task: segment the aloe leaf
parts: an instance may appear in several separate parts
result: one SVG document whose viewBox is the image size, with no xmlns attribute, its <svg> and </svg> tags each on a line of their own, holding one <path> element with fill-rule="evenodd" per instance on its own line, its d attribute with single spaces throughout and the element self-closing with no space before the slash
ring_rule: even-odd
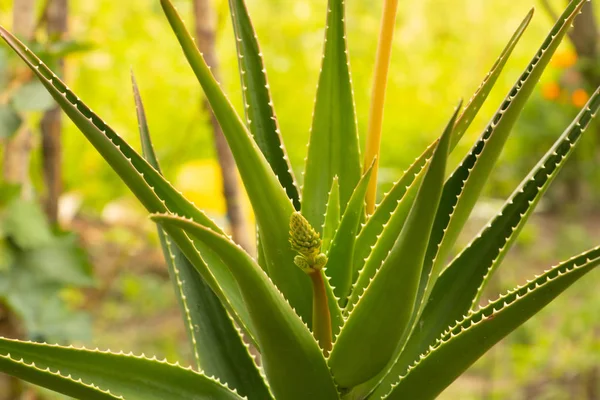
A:
<svg viewBox="0 0 600 400">
<path fill-rule="evenodd" d="M 344 313 L 345 315 L 349 314 L 377 271 L 381 266 L 387 256 L 394 245 L 403 228 L 421 185 L 426 170 L 422 168 L 418 175 L 406 189 L 406 192 L 399 202 L 398 205 L 383 228 L 375 243 L 369 250 L 371 250 L 368 256 L 364 261 L 364 265 L 361 270 L 357 272 L 358 277 L 353 286 Z"/>
<path fill-rule="evenodd" d="M 157 227 L 161 245 L 175 292 L 178 298 L 197 365 L 207 375 L 214 376 L 227 383 L 239 393 L 251 400 L 255 399 L 259 400 L 271 398 L 268 388 L 233 321 L 215 294 L 202 279 L 193 266 L 177 246 L 173 244 L 162 228 Z M 153 148 L 142 101 L 136 81 L 132 72 L 132 82 L 143 154 L 152 167 L 160 172 L 160 167 Z"/>
<path fill-rule="evenodd" d="M 122 398 L 129 400 L 156 400 L 171 399 L 178 400 L 241 399 L 241 397 L 216 380 L 194 371 L 190 368 L 184 368 L 179 365 L 135 355 L 44 344 L 0 338 L 0 371 L 7 373 L 70 396 L 74 396 L 83 400 L 91 399 Z M 114 397 L 97 395 L 92 392 L 86 392 L 83 388 L 93 385 L 106 392 L 110 392 Z M 48 370 L 47 375 L 41 372 Z"/>
<path fill-rule="evenodd" d="M 354 267 L 357 272 L 364 266 L 365 259 L 369 256 L 371 248 L 376 242 L 378 236 L 401 200 L 403 200 L 407 189 L 425 166 L 427 161 L 431 156 L 437 143 L 437 139 L 422 153 L 404 173 L 400 179 L 384 197 L 382 201 L 377 207 L 373 215 L 368 219 L 366 224 L 361 230 L 356 242 L 356 247 L 354 261 Z M 450 153 L 454 149 L 472 122 L 494 86 L 513 50 L 531 21 L 533 14 L 532 9 L 521 23 L 484 79 L 467 104 L 456 122 L 452 139 L 450 145 Z"/>
<path fill-rule="evenodd" d="M 4 28 L 0 27 L 0 35 L 8 44 L 26 63 L 54 98 L 63 110 L 127 185 L 149 212 L 171 212 L 188 217 L 220 233 L 220 228 L 209 218 L 186 199 L 176 190 L 114 131 L 94 113 L 34 54 Z M 208 268 L 218 265 L 220 261 L 211 253 L 210 249 L 200 249 L 203 254 L 201 258 L 192 242 L 180 231 L 168 232 L 172 238 L 182 250 L 231 314 L 245 331 L 251 334 L 247 312 L 235 281 L 226 268 Z M 207 260 L 208 265 L 204 262 L 203 257 Z"/>
<path fill-rule="evenodd" d="M 310 279 L 292 262 L 295 255 L 288 243 L 288 223 L 294 208 L 285 191 L 262 153 L 216 81 L 173 5 L 169 0 L 161 0 L 162 7 L 188 61 L 200 84 L 223 131 L 234 157 L 257 219 L 262 239 L 270 245 L 263 247 L 269 276 L 302 318 L 310 324 L 312 308 Z"/>
<path fill-rule="evenodd" d="M 288 399 L 338 399 L 338 395 L 321 350 L 311 333 L 283 296 L 271 282 L 266 274 L 242 249 L 227 238 L 191 221 L 167 215 L 154 215 L 153 219 L 165 226 L 170 225 L 180 228 L 215 249 L 223 259 L 237 280 L 252 317 L 261 351 L 263 366 L 275 398 Z"/>
<path fill-rule="evenodd" d="M 401 399 L 429 400 L 434 398 L 491 347 L 538 312 L 573 283 L 600 264 L 600 248 L 595 248 L 558 265 L 527 284 L 508 293 L 476 312 L 471 313 L 446 332 L 408 371 L 405 376 L 401 377 L 386 399 L 390 400 Z"/>
<path fill-rule="evenodd" d="M 340 221 L 340 212 L 339 189 L 339 181 L 336 175 L 334 177 L 332 183 L 331 189 L 328 196 L 325 218 L 323 229 L 322 250 L 325 254 L 328 252 L 330 244 L 338 228 Z"/>
<path fill-rule="evenodd" d="M 494 86 L 512 52 L 530 23 L 534 13 L 533 7 L 525 17 L 503 50 L 501 54 L 490 70 L 480 86 L 475 93 L 457 120 L 454 130 L 454 134 L 451 142 L 450 149 L 453 149 L 460 140 L 472 122 Z"/>
<path fill-rule="evenodd" d="M 597 90 L 580 114 L 513 193 L 497 216 L 492 219 L 467 248 L 456 257 L 438 279 L 415 329 L 400 356 L 375 393 L 382 396 L 397 381 L 397 377 L 405 373 L 408 365 L 414 361 L 450 326 L 475 307 L 478 297 L 492 273 L 500 264 L 539 201 L 568 159 L 588 125 L 600 106 L 600 91 Z"/>
<path fill-rule="evenodd" d="M 238 62 L 246 115 L 246 123 L 258 146 L 271 166 L 288 196 L 292 201 L 296 210 L 300 210 L 300 202 L 299 193 L 280 133 L 273 104 L 271 97 L 265 68 L 257 37 L 247 10 L 244 0 L 229 0 L 229 5 L 236 41 L 238 56 Z"/>
<path fill-rule="evenodd" d="M 430 163 L 416 199 L 405 226 L 385 261 L 350 314 L 335 343 L 329 361 L 336 382 L 343 388 L 350 388 L 368 380 L 374 376 L 389 362 L 408 323 L 411 315 L 427 243 L 442 190 L 450 139 L 459 108 L 457 108 L 440 140 Z"/>
<path fill-rule="evenodd" d="M 445 185 L 440 207 L 437 214 L 434 229 L 427 253 L 425 266 L 423 270 L 418 295 L 419 306 L 416 310 L 422 310 L 422 304 L 429 296 L 437 278 L 446 263 L 446 258 L 468 218 L 483 188 L 491 173 L 515 122 L 548 63 L 586 0 L 572 1 L 557 22 L 526 69 L 519 78 L 482 134 L 469 153 L 463 160 L 460 165 L 448 179 Z"/>
<path fill-rule="evenodd" d="M 10 355 L 0 355 L 0 371 L 10 371 L 10 374 L 22 380 L 27 381 L 54 391 L 78 399 L 92 400 L 123 399 L 113 395 L 109 392 L 101 389 L 94 385 L 77 381 L 71 377 L 62 375 L 60 372 L 54 372 L 48 369 L 43 369 L 39 368 L 34 364 L 29 364 L 22 360 L 18 359 L 13 359 Z"/>
<path fill-rule="evenodd" d="M 321 230 L 326 209 L 327 196 L 333 177 L 338 175 L 339 181 L 341 211 L 343 212 L 361 176 L 360 155 L 355 111 L 347 51 L 344 15 L 344 0 L 329 0 L 327 6 L 327 23 L 325 36 L 324 53 L 318 85 L 305 170 L 302 198 L 302 213 L 312 226 Z"/>
<path fill-rule="evenodd" d="M 351 285 L 353 272 L 352 264 L 354 245 L 361 218 L 364 216 L 364 201 L 366 193 L 373 170 L 374 162 L 366 172 L 358 183 L 348 203 L 330 247 L 327 255 L 328 259 L 326 271 L 331 280 L 335 295 L 340 298 L 340 306 L 344 306 L 347 300 Z"/>
<path fill-rule="evenodd" d="M 436 147 L 440 139 L 436 139 L 413 163 L 403 174 L 399 181 L 397 181 L 389 192 L 385 194 L 384 198 L 380 204 L 375 208 L 375 212 L 367 220 L 364 227 L 360 231 L 356 240 L 353 264 L 353 268 L 355 272 L 362 270 L 366 261 L 384 228 L 401 203 L 404 203 L 403 207 L 411 208 L 414 197 L 411 200 L 406 194 L 411 186 L 420 184 L 414 182 L 418 176 L 422 176 L 422 172 Z"/>
</svg>

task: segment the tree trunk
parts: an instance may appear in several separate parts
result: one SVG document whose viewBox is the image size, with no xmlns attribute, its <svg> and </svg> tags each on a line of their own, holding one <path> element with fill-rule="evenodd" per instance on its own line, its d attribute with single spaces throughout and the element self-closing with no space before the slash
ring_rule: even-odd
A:
<svg viewBox="0 0 600 400">
<path fill-rule="evenodd" d="M 598 49 L 598 30 L 593 7 L 591 2 L 586 2 L 583 7 L 581 15 L 577 17 L 573 28 L 569 34 L 569 37 L 574 47 L 578 57 L 582 61 L 581 72 L 585 80 L 589 87 L 588 89 L 594 91 L 600 84 L 600 74 L 597 67 Z"/>
<path fill-rule="evenodd" d="M 226 201 L 227 215 L 233 240 L 247 250 L 250 248 L 249 243 L 247 222 L 244 217 L 242 208 L 235 161 L 219 124 L 210 107 L 206 98 L 202 101 L 204 109 L 210 114 L 211 124 L 213 129 L 216 151 L 221 170 L 223 183 L 223 193 Z M 196 41 L 198 47 L 216 79 L 219 80 L 218 65 L 215 49 L 216 25 L 216 16 L 210 0 L 193 0 L 196 31 Z"/>
<path fill-rule="evenodd" d="M 32 135 L 29 129 L 23 124 L 19 130 L 6 144 L 4 152 L 4 160 L 3 175 L 5 180 L 10 183 L 20 184 L 22 188 L 23 197 L 32 197 L 32 190 L 29 175 L 30 156 L 32 145 Z M 13 7 L 13 32 L 21 39 L 27 41 L 32 40 L 35 28 L 35 0 L 15 0 Z M 19 76 L 16 72 L 14 75 Z"/>
<path fill-rule="evenodd" d="M 61 157 L 62 153 L 61 144 L 61 113 L 60 108 L 57 104 L 55 107 L 45 113 L 41 122 L 42 147 L 43 167 L 46 195 L 44 207 L 50 222 L 54 224 L 58 223 L 58 202 L 62 188 L 61 163 Z M 47 32 L 50 40 L 63 40 L 67 33 L 68 0 L 48 0 L 47 7 L 45 11 L 46 15 Z M 64 60 L 58 60 L 56 72 L 60 77 L 64 72 Z"/>
<path fill-rule="evenodd" d="M 30 130 L 23 124 L 19 130 L 6 144 L 4 151 L 3 177 L 7 183 L 21 184 L 22 196 L 30 199 L 33 195 L 29 174 L 30 158 L 33 138 Z M 21 39 L 27 41 L 32 40 L 35 29 L 35 0 L 15 0 L 13 6 L 13 32 Z M 4 304 L 0 303 L 0 336 L 14 338 L 22 337 L 20 325 L 15 316 Z M 21 391 L 20 381 L 7 375 L 0 374 L 0 400 L 14 400 L 19 398 Z M 18 70 L 14 72 L 13 77 L 21 76 Z"/>
</svg>

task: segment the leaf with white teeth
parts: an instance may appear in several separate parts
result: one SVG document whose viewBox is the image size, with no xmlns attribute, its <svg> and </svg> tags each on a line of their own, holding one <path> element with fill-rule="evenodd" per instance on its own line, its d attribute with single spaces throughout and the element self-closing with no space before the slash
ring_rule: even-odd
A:
<svg viewBox="0 0 600 400">
<path fill-rule="evenodd" d="M 334 176 L 328 198 L 323 229 L 322 246 L 322 250 L 325 254 L 328 252 L 331 241 L 337 230 L 340 222 L 339 183 L 337 176 Z"/>
<path fill-rule="evenodd" d="M 476 306 L 475 302 L 485 286 L 487 280 L 502 261 L 504 256 L 516 239 L 535 207 L 573 151 L 583 133 L 600 106 L 600 90 L 597 90 L 576 119 L 557 141 L 506 202 L 504 207 L 487 225 L 468 247 L 459 254 L 439 277 L 416 327 L 400 356 L 381 384 L 376 394 L 384 394 L 401 374 L 405 373 L 408 365 L 427 349 L 446 329 Z"/>
<path fill-rule="evenodd" d="M 26 63 L 39 79 L 63 110 L 127 185 L 149 212 L 171 212 L 191 218 L 217 232 L 222 232 L 218 226 L 177 191 L 114 131 L 95 114 L 51 71 L 28 49 L 17 39 L 0 26 L 0 35 L 9 45 Z M 236 283 L 227 268 L 218 268 L 220 261 L 209 248 L 200 248 L 202 255 L 201 258 L 193 243 L 180 231 L 173 231 L 168 233 L 186 254 L 203 278 L 235 318 L 242 328 L 246 330 L 251 337 L 249 318 Z"/>
<path fill-rule="evenodd" d="M 334 288 L 335 295 L 340 298 L 340 306 L 343 307 L 347 300 L 350 290 L 353 277 L 352 260 L 354 248 L 354 244 L 361 219 L 364 215 L 364 200 L 374 166 L 374 162 L 358 183 L 350 199 L 334 236 L 327 254 L 328 258 L 327 269 L 328 275 Z"/>
<path fill-rule="evenodd" d="M 244 0 L 229 0 L 229 6 L 235 35 L 243 97 L 244 99 L 247 125 L 257 144 L 274 171 L 288 196 L 292 201 L 296 210 L 300 210 L 300 202 L 299 193 L 280 133 L 267 79 L 266 71 L 260 50 L 258 40 L 247 10 Z"/>
<path fill-rule="evenodd" d="M 340 204 L 342 214 L 361 176 L 360 154 L 352 85 L 346 42 L 345 12 L 344 0 L 328 0 L 327 5 L 327 15 L 324 50 L 315 103 L 307 157 L 306 161 L 302 199 L 302 213 L 313 227 L 321 229 L 325 213 L 325 206 L 333 177 L 339 176 Z"/>
<path fill-rule="evenodd" d="M 161 245 L 175 291 L 178 298 L 197 365 L 204 373 L 216 377 L 229 385 L 250 400 L 260 400 L 272 398 L 267 385 L 241 337 L 233 321 L 215 294 L 203 280 L 183 253 L 171 240 L 159 225 L 158 232 Z M 138 86 L 132 72 L 132 83 L 144 158 L 160 173 L 161 169 L 154 151 Z M 220 268 L 227 268 L 224 264 Z"/>
<path fill-rule="evenodd" d="M 417 300 L 416 316 L 422 309 L 423 303 L 429 296 L 437 278 L 446 264 L 446 259 L 476 203 L 482 190 L 490 175 L 510 133 L 527 100 L 533 91 L 543 72 L 586 0 L 576 0 L 571 2 L 554 26 L 529 64 L 507 96 L 479 139 L 459 166 L 447 180 L 427 252 L 426 261 L 422 273 Z"/>
<path fill-rule="evenodd" d="M 390 400 L 413 399 L 425 400 L 433 399 L 483 354 L 499 341 L 538 312 L 573 283 L 600 264 L 600 248 L 595 248 L 556 266 L 527 284 L 512 291 L 478 311 L 471 313 L 442 336 L 408 371 L 394 386 L 390 394 L 385 399 Z"/>
<path fill-rule="evenodd" d="M 310 331 L 283 296 L 272 283 L 262 269 L 238 246 L 225 237 L 217 234 L 192 221 L 166 215 L 154 215 L 152 219 L 164 226 L 171 225 L 181 229 L 214 248 L 223 259 L 237 280 L 252 317 L 261 351 L 263 366 L 271 388 L 276 398 L 293 400 L 318 399 L 329 400 L 338 398 L 336 389 L 321 350 Z"/>
<path fill-rule="evenodd" d="M 94 400 L 102 400 L 119 399 L 124 400 L 121 396 L 115 396 L 109 392 L 101 389 L 93 384 L 84 383 L 69 376 L 65 376 L 48 368 L 44 369 L 39 368 L 32 363 L 27 363 L 20 359 L 11 358 L 11 355 L 4 355 L 0 354 L 0 371 L 10 371 L 11 375 L 20 379 L 72 397 L 77 399 Z"/>
<path fill-rule="evenodd" d="M 263 154 L 215 79 L 172 3 L 168 0 L 161 0 L 161 4 L 170 25 L 198 81 L 201 85 L 222 130 L 234 157 L 260 229 L 261 239 L 270 245 L 263 247 L 268 274 L 297 311 L 307 321 L 312 321 L 311 286 L 310 279 L 293 264 L 294 253 L 289 246 L 287 239 L 289 217 L 295 210 L 291 202 Z"/>
<path fill-rule="evenodd" d="M 402 232 L 395 243 L 389 255 L 354 308 L 335 343 L 328 362 L 336 381 L 342 388 L 350 388 L 366 381 L 379 373 L 390 360 L 409 321 L 412 311 L 427 242 L 430 235 L 435 210 L 441 195 L 450 139 L 459 108 L 457 108 L 446 128 L 433 155 L 415 201 Z"/>
<path fill-rule="evenodd" d="M 0 371 L 12 374 L 33 383 L 52 388 L 64 394 L 84 400 L 115 398 L 120 396 L 126 400 L 162 400 L 166 399 L 179 400 L 239 400 L 241 397 L 216 380 L 194 371 L 190 368 L 184 368 L 179 365 L 138 356 L 112 353 L 108 351 L 81 349 L 0 338 Z M 110 392 L 114 397 L 98 395 L 84 388 L 93 385 L 101 390 Z M 49 368 L 54 376 L 37 372 Z M 71 383 L 65 384 L 66 377 L 72 379 Z M 58 377 L 57 371 L 63 378 Z"/>
<path fill-rule="evenodd" d="M 361 270 L 357 273 L 358 277 L 354 285 L 350 294 L 349 299 L 344 310 L 344 314 L 348 315 L 366 289 L 372 279 L 385 260 L 402 230 L 420 187 L 422 181 L 425 174 L 426 169 L 422 168 L 418 175 L 407 188 L 406 192 L 398 204 L 392 215 L 383 227 L 383 231 L 377 236 L 376 241 L 370 249 L 370 253 L 367 258 L 363 263 L 364 265 Z"/>
<path fill-rule="evenodd" d="M 371 248 L 377 240 L 378 236 L 401 200 L 406 201 L 404 196 L 408 188 L 426 165 L 426 160 L 430 158 L 437 143 L 437 139 L 422 153 L 404 173 L 401 178 L 385 196 L 381 203 L 377 207 L 374 213 L 368 220 L 365 226 L 361 231 L 356 242 L 356 250 L 354 260 L 354 268 L 355 272 L 363 268 L 365 260 L 369 255 Z M 450 153 L 454 149 L 478 113 L 495 84 L 511 54 L 530 22 L 533 15 L 532 9 L 524 19 L 511 38 L 477 90 L 473 95 L 457 120 L 450 146 Z"/>
</svg>

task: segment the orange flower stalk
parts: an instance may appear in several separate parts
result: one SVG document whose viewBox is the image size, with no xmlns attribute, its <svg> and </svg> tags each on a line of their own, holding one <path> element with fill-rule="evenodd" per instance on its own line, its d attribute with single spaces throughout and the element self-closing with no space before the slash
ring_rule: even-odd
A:
<svg viewBox="0 0 600 400">
<path fill-rule="evenodd" d="M 385 95 L 389 67 L 391 55 L 391 51 L 394 29 L 397 11 L 398 0 L 385 0 L 384 5 L 373 80 L 371 104 L 366 144 L 366 149 L 364 165 L 365 172 L 375 160 L 371 178 L 366 197 L 366 210 L 367 214 L 372 214 L 375 207 L 377 182 L 378 162 L 379 157 Z"/>
</svg>

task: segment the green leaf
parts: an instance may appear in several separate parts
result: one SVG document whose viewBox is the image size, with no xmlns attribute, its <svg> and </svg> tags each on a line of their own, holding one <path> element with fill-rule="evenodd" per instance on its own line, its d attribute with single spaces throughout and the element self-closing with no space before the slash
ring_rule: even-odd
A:
<svg viewBox="0 0 600 400">
<path fill-rule="evenodd" d="M 329 360 L 329 364 L 336 381 L 342 388 L 350 388 L 366 381 L 380 372 L 391 359 L 404 331 L 407 327 L 411 315 L 428 239 L 430 235 L 436 210 L 441 195 L 450 139 L 459 108 L 458 107 L 445 130 L 434 153 L 404 228 L 386 259 L 354 308 L 335 343 Z"/>
<path fill-rule="evenodd" d="M 331 189 L 328 196 L 325 218 L 323 229 L 322 250 L 325 254 L 328 252 L 331 242 L 338 228 L 340 221 L 340 212 L 339 189 L 339 181 L 336 175 L 333 177 Z"/>
<path fill-rule="evenodd" d="M 403 174 L 399 181 L 395 183 L 393 187 L 384 197 L 382 201 L 376 208 L 374 213 L 367 220 L 365 225 L 361 230 L 356 240 L 353 267 L 355 272 L 360 271 L 363 267 L 385 226 L 391 217 L 396 211 L 401 203 L 410 210 L 415 197 L 409 198 L 406 194 L 409 188 L 416 186 L 418 187 L 419 183 L 415 181 L 418 176 L 423 176 L 422 171 L 433 153 L 440 139 L 436 139 L 413 163 Z"/>
<path fill-rule="evenodd" d="M 460 140 L 472 122 L 494 86 L 512 52 L 530 23 L 534 13 L 533 7 L 523 20 L 503 50 L 501 54 L 490 70 L 480 86 L 475 93 L 456 122 L 454 130 L 454 135 L 451 142 L 450 149 L 452 150 Z"/>
<path fill-rule="evenodd" d="M 216 81 L 177 12 L 169 0 L 161 0 L 161 5 L 191 67 L 201 85 L 227 140 L 234 157 L 253 208 L 261 234 L 261 239 L 270 245 L 263 246 L 269 276 L 305 321 L 311 321 L 311 280 L 293 263 L 294 253 L 288 243 L 288 228 L 289 218 L 294 211 L 293 206 L 262 153 Z"/>
<path fill-rule="evenodd" d="M 94 400 L 121 399 L 121 397 L 117 397 L 106 391 L 98 388 L 93 384 L 84 383 L 75 380 L 71 377 L 62 375 L 49 369 L 42 369 L 18 359 L 14 359 L 9 355 L 0 355 L 0 370 L 5 371 L 10 370 L 12 375 L 21 379 L 60 393 L 70 396 L 77 399 Z"/>
<path fill-rule="evenodd" d="M 33 270 L 47 281 L 68 285 L 83 286 L 92 286 L 94 282 L 90 269 L 87 255 L 84 250 L 80 247 L 77 238 L 73 235 L 65 235 L 54 238 L 46 245 L 30 249 L 21 253 L 18 258 L 18 264 L 21 266 L 27 266 Z"/>
<path fill-rule="evenodd" d="M 413 184 L 414 180 L 422 170 L 433 153 L 437 143 L 437 139 L 422 153 L 404 173 L 400 179 L 384 197 L 382 201 L 375 210 L 374 214 L 370 217 L 357 238 L 354 265 L 355 271 L 360 271 L 371 251 L 371 247 L 375 244 L 385 225 L 396 208 L 401 201 L 406 202 L 405 206 L 412 206 L 412 199 L 405 198 L 406 190 Z M 450 153 L 454 149 L 478 113 L 495 84 L 512 52 L 530 22 L 533 15 L 533 9 L 527 15 L 515 32 L 477 90 L 475 92 L 457 120 L 454 129 L 452 140 L 450 144 Z"/>
<path fill-rule="evenodd" d="M 146 208 L 151 212 L 173 212 L 190 218 L 218 232 L 222 232 L 215 223 L 186 199 L 174 188 L 115 132 L 94 113 L 51 71 L 41 61 L 17 39 L 0 26 L 0 35 L 29 67 L 39 79 L 63 110 L 127 185 Z M 227 268 L 219 268 L 219 260 L 208 248 L 201 248 L 202 258 L 198 253 L 195 246 L 182 231 L 173 231 L 168 233 L 185 254 L 243 329 L 250 333 L 249 318 L 236 283 Z"/>
<path fill-rule="evenodd" d="M 327 199 L 333 177 L 338 175 L 339 183 L 341 212 L 343 212 L 361 176 L 360 154 L 348 56 L 347 51 L 343 0 L 329 0 L 327 6 L 327 23 L 325 36 L 324 53 L 317 91 L 304 177 L 302 208 L 302 213 L 316 230 L 321 233 Z"/>
<path fill-rule="evenodd" d="M 178 365 L 139 356 L 112 353 L 108 351 L 88 350 L 0 338 L 0 371 L 7 373 L 70 396 L 74 396 L 82 400 L 116 398 L 120 396 L 128 400 L 162 400 L 166 399 L 185 400 L 241 399 L 242 398 L 217 381 L 194 371 L 190 368 L 184 368 Z M 89 389 L 92 385 L 114 396 L 100 395 Z"/>
<path fill-rule="evenodd" d="M 272 100 L 270 94 L 266 71 L 256 34 L 251 22 L 244 0 L 229 0 L 229 6 L 231 14 L 238 54 L 238 62 L 243 95 L 244 99 L 247 125 L 258 146 L 271 166 L 288 196 L 292 201 L 296 210 L 300 210 L 300 202 L 299 193 L 280 133 Z"/>
<path fill-rule="evenodd" d="M 408 365 L 414 361 L 449 327 L 475 307 L 478 297 L 492 273 L 500 264 L 539 201 L 568 159 L 588 125 L 600 106 L 600 91 L 597 90 L 579 116 L 561 136 L 506 202 L 502 210 L 487 225 L 471 244 L 460 253 L 438 279 L 416 327 L 400 356 L 374 395 L 383 395 L 397 381 L 397 377 L 405 373 Z"/>
<path fill-rule="evenodd" d="M 595 248 L 556 266 L 527 284 L 510 292 L 476 312 L 472 312 L 448 331 L 410 368 L 405 376 L 401 377 L 386 399 L 391 400 L 409 399 L 424 400 L 433 399 L 483 354 L 499 341 L 538 312 L 573 283 L 600 264 L 600 248 Z"/>
<path fill-rule="evenodd" d="M 20 249 L 34 249 L 49 245 L 53 239 L 53 235 L 47 221 L 46 216 L 40 206 L 35 202 L 18 198 L 14 198 L 7 206 L 3 213 L 2 228 L 5 235 L 9 236 Z"/>
<path fill-rule="evenodd" d="M 9 138 L 15 134 L 18 130 L 22 123 L 22 119 L 16 111 L 10 105 L 0 104 L 0 139 L 4 139 Z"/>
<path fill-rule="evenodd" d="M 164 226 L 173 225 L 184 230 L 189 234 L 204 242 L 216 250 L 236 277 L 253 320 L 261 350 L 261 355 L 264 369 L 275 397 L 279 399 L 339 399 L 338 394 L 320 348 L 310 332 L 282 295 L 272 283 L 261 268 L 242 249 L 227 238 L 190 221 L 167 215 L 156 215 L 152 218 Z"/>
<path fill-rule="evenodd" d="M 178 298 L 197 365 L 205 374 L 216 377 L 238 391 L 243 396 L 258 400 L 271 398 L 268 388 L 233 322 L 217 297 L 202 279 L 193 266 L 177 246 L 173 244 L 161 227 L 157 227 L 161 245 L 175 293 Z M 144 158 L 160 173 L 160 167 L 153 148 L 142 101 L 136 81 L 132 72 L 132 83 Z"/>
<path fill-rule="evenodd" d="M 426 261 L 422 274 L 417 299 L 418 303 L 417 312 L 422 310 L 423 303 L 429 296 L 437 278 L 446 263 L 446 258 L 455 243 L 496 163 L 510 132 L 545 68 L 586 0 L 578 0 L 570 3 L 566 10 L 559 19 L 526 69 L 519 78 L 479 139 L 459 166 L 447 180 L 427 252 Z"/>
<path fill-rule="evenodd" d="M 361 219 L 364 215 L 364 201 L 373 168 L 374 162 L 358 183 L 348 203 L 330 247 L 327 254 L 328 260 L 325 271 L 330 278 L 330 282 L 334 289 L 334 294 L 340 298 L 339 302 L 342 307 L 346 304 L 347 298 L 350 291 L 353 276 L 352 262 L 353 258 L 354 244 Z"/>
<path fill-rule="evenodd" d="M 36 81 L 31 81 L 24 84 L 17 89 L 11 98 L 11 104 L 15 110 L 20 112 L 45 111 L 54 107 L 56 103 L 40 81 L 34 80 Z"/>
<path fill-rule="evenodd" d="M 406 192 L 399 201 L 398 205 L 385 225 L 382 232 L 377 237 L 376 242 L 369 248 L 370 252 L 367 258 L 363 262 L 364 265 L 360 271 L 356 271 L 358 277 L 356 280 L 349 297 L 348 302 L 344 311 L 345 315 L 349 314 L 361 295 L 370 283 L 371 280 L 381 266 L 387 256 L 401 233 L 419 190 L 425 174 L 425 169 L 423 168 L 409 186 L 406 187 Z"/>
</svg>

